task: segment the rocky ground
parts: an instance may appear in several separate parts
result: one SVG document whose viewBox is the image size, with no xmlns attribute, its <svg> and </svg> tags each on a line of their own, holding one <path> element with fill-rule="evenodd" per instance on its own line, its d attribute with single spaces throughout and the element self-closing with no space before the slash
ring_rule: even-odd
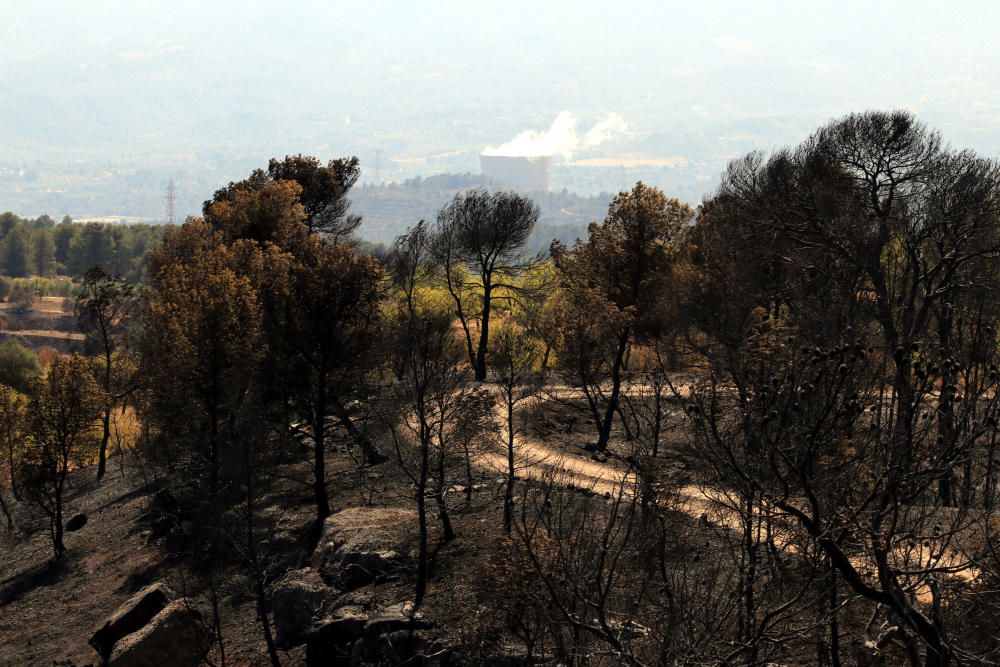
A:
<svg viewBox="0 0 1000 667">
<path fill-rule="evenodd" d="M 86 525 L 66 536 L 67 554 L 58 564 L 51 562 L 51 543 L 47 531 L 40 530 L 26 538 L 6 534 L 0 549 L 0 664 L 11 665 L 93 663 L 96 656 L 86 642 L 100 619 L 111 614 L 119 604 L 142 587 L 162 575 L 163 556 L 158 545 L 149 543 L 142 533 L 140 518 L 145 512 L 154 487 L 135 471 L 129 471 L 123 476 L 114 471 L 99 487 L 91 481 L 92 470 L 79 470 L 73 476 L 69 504 L 72 513 L 82 513 L 88 517 Z"/>
<path fill-rule="evenodd" d="M 268 562 L 269 597 L 282 664 L 333 664 L 353 653 L 354 662 L 410 651 L 435 656 L 468 641 L 467 633 L 475 630 L 481 583 L 495 557 L 502 532 L 501 503 L 505 464 L 500 444 L 478 448 L 474 455 L 472 494 L 467 498 L 464 465 L 455 465 L 448 500 L 457 540 L 440 544 L 437 516 L 429 509 L 431 580 L 418 616 L 411 615 L 417 560 L 417 528 L 412 485 L 395 460 L 371 468 L 359 468 L 352 451 L 339 447 L 330 454 L 327 473 L 333 513 L 316 539 L 307 448 L 273 470 L 274 486 L 258 510 L 266 532 L 265 549 L 278 556 Z M 167 607 L 189 607 L 203 618 L 211 617 L 209 597 L 172 555 L 184 525 L 162 526 L 163 483 L 132 453 L 111 459 L 109 476 L 98 486 L 89 468 L 71 473 L 68 515 L 86 515 L 86 525 L 67 535 L 68 554 L 54 566 L 48 533 L 36 520 L 32 534 L 3 534 L 0 574 L 0 665 L 100 665 L 100 654 L 88 642 L 97 630 L 128 614 L 149 587 L 162 587 L 167 598 L 138 628 L 154 637 Z M 539 479 L 548 475 L 561 484 L 591 494 L 614 490 L 623 474 L 621 460 L 585 451 L 592 429 L 584 414 L 564 402 L 550 402 L 517 441 L 518 477 Z M 218 593 L 227 664 L 264 664 L 268 662 L 249 586 L 232 572 Z M 217 645 L 205 645 L 206 659 L 215 664 L 221 662 Z M 132 656 L 112 654 L 112 664 L 139 664 Z M 119 640 L 116 650 L 133 646 L 134 635 Z"/>
<path fill-rule="evenodd" d="M 500 533 L 501 473 L 490 464 L 494 456 L 482 451 L 474 472 L 472 498 L 466 499 L 463 473 L 448 496 L 458 540 L 440 545 L 436 517 L 430 512 L 432 575 L 424 604 L 415 618 L 411 613 L 417 557 L 416 521 L 410 482 L 394 462 L 361 471 L 343 449 L 332 453 L 328 476 L 334 514 L 325 523 L 315 551 L 308 548 L 313 515 L 306 454 L 274 471 L 278 483 L 260 508 L 271 548 L 282 556 L 270 566 L 269 591 L 282 664 L 328 664 L 352 654 L 356 663 L 397 652 L 444 656 L 460 642 L 477 610 L 477 585 L 495 552 Z M 114 626 L 115 617 L 128 617 L 150 587 L 165 591 L 165 602 L 135 624 L 115 645 L 111 665 L 152 664 L 136 658 L 141 647 L 186 645 L 203 636 L 180 614 L 186 608 L 206 619 L 210 614 L 205 594 L 189 594 L 195 586 L 171 552 L 173 538 L 157 525 L 156 514 L 162 483 L 132 455 L 111 461 L 109 476 L 98 486 L 90 468 L 71 474 L 68 516 L 85 515 L 86 524 L 66 536 L 67 556 L 53 565 L 49 535 L 36 521 L 32 534 L 2 534 L 0 570 L 0 665 L 100 665 L 101 654 L 89 642 L 102 626 Z M 589 484 L 614 471 L 614 461 L 594 461 L 583 449 L 587 424 L 567 410 L 554 408 L 545 429 L 553 432 L 552 448 L 542 451 L 534 436 L 522 443 L 526 474 L 555 466 Z M 237 583 L 220 586 L 220 613 L 228 664 L 264 664 L 268 661 L 249 588 Z M 206 659 L 219 664 L 219 647 L 205 643 Z"/>
</svg>

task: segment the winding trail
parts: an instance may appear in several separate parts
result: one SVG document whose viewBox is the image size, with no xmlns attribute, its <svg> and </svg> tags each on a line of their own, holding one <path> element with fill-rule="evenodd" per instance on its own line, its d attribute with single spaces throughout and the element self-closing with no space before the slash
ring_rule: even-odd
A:
<svg viewBox="0 0 1000 667">
<path fill-rule="evenodd" d="M 518 477 L 585 489 L 608 498 L 631 497 L 637 486 L 635 473 L 622 469 L 612 457 L 605 462 L 559 450 L 539 439 L 526 434 L 527 429 L 521 429 L 514 437 L 515 472 Z M 710 522 L 716 526 L 737 530 L 743 530 L 742 518 L 734 502 L 724 491 L 688 484 L 673 490 L 677 501 L 676 508 L 694 518 Z M 981 573 L 969 557 L 957 549 L 949 546 L 942 549 L 932 543 L 928 549 L 919 544 L 915 549 L 900 547 L 893 552 L 897 566 L 907 569 L 935 570 L 968 584 L 976 580 Z M 507 455 L 505 446 L 491 438 L 492 449 L 477 453 L 474 463 L 481 468 L 505 477 L 507 473 Z M 782 521 L 772 521 L 769 537 L 777 549 L 798 552 L 800 536 Z M 582 397 L 581 391 L 565 386 L 549 389 L 549 397 L 563 401 Z M 875 577 L 873 563 L 863 555 L 851 556 L 852 565 L 864 576 Z M 926 582 L 915 589 L 916 598 L 924 605 L 934 602 L 930 587 Z M 502 401 L 498 401 L 495 410 L 501 434 L 505 434 L 506 414 Z M 691 386 L 680 386 L 681 397 L 688 394 Z"/>
</svg>

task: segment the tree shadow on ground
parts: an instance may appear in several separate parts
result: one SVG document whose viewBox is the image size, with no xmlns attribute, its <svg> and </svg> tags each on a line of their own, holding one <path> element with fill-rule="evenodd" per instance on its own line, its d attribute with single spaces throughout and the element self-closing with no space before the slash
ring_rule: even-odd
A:
<svg viewBox="0 0 1000 667">
<path fill-rule="evenodd" d="M 59 581 L 70 569 L 67 560 L 63 559 L 52 559 L 0 582 L 0 607 L 3 607 L 19 599 L 36 588 L 53 585 Z"/>
</svg>

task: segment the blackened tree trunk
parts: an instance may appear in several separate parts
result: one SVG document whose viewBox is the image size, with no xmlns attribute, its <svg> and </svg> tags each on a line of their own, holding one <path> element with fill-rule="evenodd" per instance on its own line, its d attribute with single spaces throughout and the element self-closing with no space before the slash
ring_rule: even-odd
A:
<svg viewBox="0 0 1000 667">
<path fill-rule="evenodd" d="M 507 427 L 507 481 L 505 491 L 503 510 L 504 531 L 509 535 L 512 531 L 513 519 L 513 498 L 515 479 L 515 464 L 514 443 L 515 445 L 513 387 L 509 384 L 505 392 Z"/>
<path fill-rule="evenodd" d="M 341 401 L 339 397 L 334 396 L 329 400 L 335 414 L 343 427 L 354 442 L 361 448 L 366 460 L 369 465 L 378 465 L 387 461 L 387 457 L 380 452 L 368 436 L 355 425 L 348 411 Z"/>
<path fill-rule="evenodd" d="M 97 472 L 97 479 L 102 480 L 106 472 L 106 464 L 108 444 L 110 440 L 110 419 L 112 407 L 110 401 L 106 401 L 103 409 L 102 418 L 102 438 L 99 448 Z"/>
<path fill-rule="evenodd" d="M 248 462 L 246 473 L 247 477 L 246 499 L 247 503 L 246 524 L 246 544 L 247 566 L 252 580 L 257 616 L 261 626 L 269 659 L 273 667 L 280 667 L 281 663 L 278 656 L 267 610 L 267 597 L 265 587 L 265 576 L 258 554 L 254 532 L 255 526 L 255 498 L 257 489 L 256 468 L 255 462 Z"/>
<path fill-rule="evenodd" d="M 9 508 L 3 498 L 2 494 L 0 494 L 0 512 L 2 512 L 5 518 L 7 525 L 8 531 L 13 529 L 13 518 Z"/>
<path fill-rule="evenodd" d="M 446 457 L 445 446 L 446 438 L 445 431 L 446 425 L 443 415 L 439 416 L 438 427 L 438 454 L 436 464 L 436 482 L 434 492 L 434 498 L 438 509 L 439 519 L 442 525 L 442 542 L 450 542 L 456 537 L 450 518 L 445 497 L 446 475 Z"/>
<path fill-rule="evenodd" d="M 831 667 L 841 667 L 840 650 L 840 635 L 838 613 L 839 600 L 838 599 L 837 572 L 828 558 L 827 563 L 829 574 L 829 583 L 828 587 L 829 595 L 829 634 Z"/>
<path fill-rule="evenodd" d="M 940 465 L 940 477 L 938 481 L 938 496 L 942 506 L 949 507 L 954 504 L 954 479 L 953 462 L 951 455 L 956 440 L 954 390 L 958 374 L 950 359 L 945 359 L 942 364 L 940 397 L 938 403 L 938 453 L 941 458 Z M 944 352 L 950 349 L 953 320 L 951 308 L 946 304 L 938 323 L 938 331 L 939 345 Z"/>
<path fill-rule="evenodd" d="M 261 624 L 268 656 L 271 663 L 272 667 L 280 667 L 281 663 L 277 651 L 269 619 L 267 613 L 266 602 L 266 594 L 262 577 L 257 575 L 255 593 L 257 598 L 256 603 L 258 619 Z"/>
<path fill-rule="evenodd" d="M 51 525 L 54 553 L 56 559 L 62 558 L 66 551 L 63 539 L 64 535 L 63 518 L 63 485 L 60 480 L 55 487 L 53 510 L 51 518 Z"/>
<path fill-rule="evenodd" d="M 422 603 L 425 595 L 429 572 L 428 571 L 429 552 L 428 545 L 428 532 L 426 512 L 426 493 L 429 474 L 429 452 L 426 444 L 429 439 L 429 434 L 422 433 L 420 470 L 416 486 L 415 500 L 417 505 L 419 538 L 418 539 L 418 567 L 413 612 L 415 613 Z M 422 423 L 421 430 L 425 432 L 426 426 Z"/>
<path fill-rule="evenodd" d="M 483 303 L 480 333 L 475 362 L 475 379 L 478 381 L 485 381 L 487 373 L 487 363 L 486 359 L 489 342 L 489 326 L 491 313 L 492 299 L 492 292 L 491 277 L 488 271 L 483 276 Z"/>
<path fill-rule="evenodd" d="M 112 352 L 110 338 L 102 324 L 101 329 L 104 342 L 103 356 L 104 362 L 102 388 L 104 392 L 104 401 L 101 418 L 102 424 L 102 436 L 99 448 L 97 474 L 97 481 L 102 480 L 106 472 L 106 463 L 108 444 L 110 440 L 110 427 L 111 413 L 113 408 L 112 391 Z"/>
<path fill-rule="evenodd" d="M 622 374 L 627 347 L 630 334 L 630 327 L 625 327 L 619 339 L 611 372 L 612 387 L 605 410 L 604 416 L 600 424 L 599 437 L 595 448 L 601 452 L 606 451 L 610 438 L 615 413 L 617 412 L 621 389 Z"/>
<path fill-rule="evenodd" d="M 314 494 L 317 512 L 317 523 L 321 526 L 322 522 L 330 515 L 330 510 L 326 484 L 325 453 L 326 448 L 325 441 L 326 428 L 325 419 L 325 413 L 317 407 L 314 411 L 313 424 L 314 448 L 314 471 Z M 317 393 L 318 398 L 325 401 L 325 388 L 321 388 Z"/>
<path fill-rule="evenodd" d="M 14 445 L 12 440 L 8 444 L 8 463 L 10 474 L 10 482 L 11 492 L 14 500 L 20 502 L 22 499 L 14 472 L 15 468 L 14 451 Z"/>
</svg>

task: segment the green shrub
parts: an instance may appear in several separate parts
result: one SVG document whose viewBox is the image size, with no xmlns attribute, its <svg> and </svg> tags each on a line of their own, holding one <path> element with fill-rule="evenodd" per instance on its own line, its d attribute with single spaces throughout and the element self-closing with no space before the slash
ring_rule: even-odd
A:
<svg viewBox="0 0 1000 667">
<path fill-rule="evenodd" d="M 0 278 L 0 280 L 9 280 L 12 289 L 20 287 L 30 291 L 34 296 L 58 296 L 66 298 L 75 297 L 79 290 L 79 285 L 75 284 L 70 278 L 62 277 L 47 277 L 34 276 L 19 278 Z"/>
<path fill-rule="evenodd" d="M 40 375 L 42 370 L 36 355 L 11 338 L 0 342 L 0 383 L 11 387 L 23 393 L 28 391 L 32 381 Z"/>
</svg>

